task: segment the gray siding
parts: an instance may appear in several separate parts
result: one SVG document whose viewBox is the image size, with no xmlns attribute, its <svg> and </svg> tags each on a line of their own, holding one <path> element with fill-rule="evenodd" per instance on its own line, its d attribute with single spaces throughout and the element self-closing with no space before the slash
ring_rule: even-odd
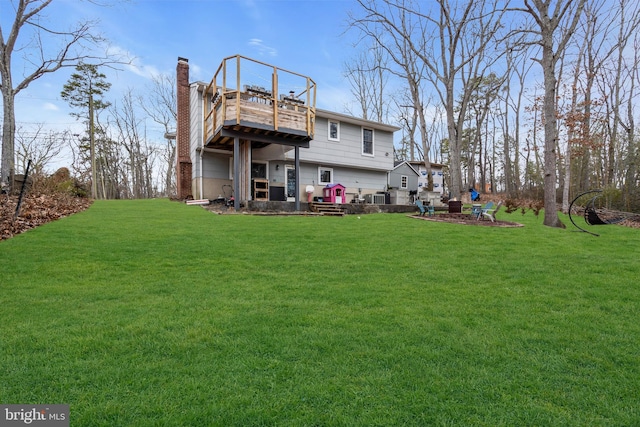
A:
<svg viewBox="0 0 640 427">
<path fill-rule="evenodd" d="M 308 149 L 300 148 L 300 160 L 301 164 L 299 188 L 301 200 L 306 200 L 305 187 L 312 184 L 315 188 L 314 196 L 321 196 L 325 184 L 319 184 L 318 167 L 331 168 L 333 172 L 332 181 L 344 185 L 349 197 L 359 192 L 363 195 L 387 190 L 388 174 L 393 168 L 393 133 L 397 128 L 387 125 L 364 121 L 344 115 L 325 111 L 316 117 L 315 134 Z M 231 183 L 229 176 L 229 159 L 232 153 L 214 152 L 205 151 L 202 160 L 202 171 L 199 150 L 202 145 L 203 131 L 203 117 L 202 94 L 198 89 L 202 85 L 195 83 L 190 86 L 190 123 L 191 127 L 190 144 L 194 186 L 199 189 L 201 175 L 205 197 L 215 197 L 220 193 L 222 186 Z M 286 165 L 294 165 L 294 150 L 289 146 L 273 144 L 264 148 L 252 150 L 253 161 L 266 161 L 268 165 L 268 175 L 270 186 L 281 187 L 285 186 Z M 374 155 L 364 155 L 362 152 L 362 127 L 374 130 Z M 329 116 L 340 123 L 339 141 L 329 140 L 328 135 Z"/>
<path fill-rule="evenodd" d="M 332 141 L 327 138 L 328 118 L 318 117 L 316 121 L 316 131 L 313 139 L 310 143 L 310 149 L 300 149 L 300 157 L 301 161 L 317 163 L 327 165 L 345 166 L 388 171 L 393 168 L 393 133 L 377 129 L 373 126 L 361 126 L 346 122 L 340 122 L 340 141 Z M 362 127 L 374 128 L 374 155 L 363 155 L 362 150 Z M 287 152 L 287 158 L 293 159 L 293 152 Z"/>
<path fill-rule="evenodd" d="M 401 184 L 402 176 L 407 176 L 407 185 L 406 190 L 418 190 L 418 176 L 415 172 L 410 166 L 404 163 L 389 173 L 389 187 L 396 189 L 401 189 Z"/>
</svg>

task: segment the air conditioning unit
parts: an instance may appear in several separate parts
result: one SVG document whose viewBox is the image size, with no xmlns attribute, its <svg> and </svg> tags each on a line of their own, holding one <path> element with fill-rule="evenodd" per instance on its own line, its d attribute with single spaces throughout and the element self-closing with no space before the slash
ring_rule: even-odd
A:
<svg viewBox="0 0 640 427">
<path fill-rule="evenodd" d="M 366 194 L 365 197 L 366 202 L 372 204 L 385 204 L 385 194 Z"/>
</svg>

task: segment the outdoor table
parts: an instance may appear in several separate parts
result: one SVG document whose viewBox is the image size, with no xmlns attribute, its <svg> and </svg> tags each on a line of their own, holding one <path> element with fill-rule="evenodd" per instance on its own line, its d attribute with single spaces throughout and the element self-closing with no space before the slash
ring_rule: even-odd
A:
<svg viewBox="0 0 640 427">
<path fill-rule="evenodd" d="M 472 204 L 472 215 L 477 219 L 479 219 L 482 211 L 482 205 L 480 204 Z"/>
</svg>

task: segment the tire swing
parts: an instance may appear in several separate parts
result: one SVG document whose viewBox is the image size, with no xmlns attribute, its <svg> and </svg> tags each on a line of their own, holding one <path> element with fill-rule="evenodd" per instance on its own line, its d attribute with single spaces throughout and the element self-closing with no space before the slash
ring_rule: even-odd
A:
<svg viewBox="0 0 640 427">
<path fill-rule="evenodd" d="M 604 210 L 596 208 L 596 200 L 602 197 L 603 190 L 591 190 L 580 194 L 574 198 L 569 207 L 569 217 L 574 226 L 580 230 L 594 236 L 599 236 L 599 234 L 589 231 L 577 225 L 572 216 L 574 204 L 583 197 L 592 194 L 596 195 L 592 197 L 584 204 L 582 215 L 586 224 L 593 226 L 598 225 L 604 225 L 615 224 L 625 220 L 627 216 L 620 216 L 612 218 L 606 217 L 604 215 Z M 579 207 L 576 211 L 580 211 Z"/>
</svg>

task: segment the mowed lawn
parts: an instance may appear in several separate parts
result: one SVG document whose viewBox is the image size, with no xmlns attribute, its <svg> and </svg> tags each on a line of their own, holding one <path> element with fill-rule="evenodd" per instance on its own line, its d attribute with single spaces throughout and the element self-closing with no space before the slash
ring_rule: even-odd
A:
<svg viewBox="0 0 640 427">
<path fill-rule="evenodd" d="M 343 217 L 215 215 L 199 207 L 162 200 L 98 201 L 87 211 L 46 225 L 0 243 L 0 403 L 69 404 L 73 426 L 640 426 L 640 231 L 613 225 L 597 228 L 600 238 L 573 231 L 567 217 L 567 230 L 544 228 L 541 216 L 499 213 L 498 218 L 526 224 L 523 228 L 477 227 L 415 220 L 400 214 L 377 214 Z"/>
</svg>

